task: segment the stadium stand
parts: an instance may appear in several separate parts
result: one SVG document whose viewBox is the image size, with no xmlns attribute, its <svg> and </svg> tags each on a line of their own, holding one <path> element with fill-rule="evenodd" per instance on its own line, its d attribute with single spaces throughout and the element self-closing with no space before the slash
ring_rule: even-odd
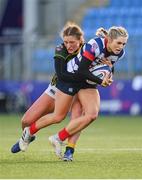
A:
<svg viewBox="0 0 142 180">
<path fill-rule="evenodd" d="M 142 38 L 142 1 L 140 0 L 131 0 L 127 1 L 121 0 L 111 0 L 106 3 L 100 7 L 96 6 L 91 6 L 91 8 L 87 7 L 85 10 L 84 15 L 81 22 L 81 26 L 84 31 L 86 41 L 95 36 L 95 33 L 98 27 L 103 27 L 107 29 L 112 26 L 116 25 L 117 26 L 123 26 L 127 29 L 129 34 L 129 38 L 128 43 L 126 47 L 126 53 L 125 58 L 116 65 L 117 72 L 119 72 L 119 76 L 122 73 L 128 75 L 128 79 L 134 76 L 142 73 L 142 51 L 139 50 L 138 47 L 142 47 L 142 41 L 139 40 Z M 34 73 L 45 73 L 52 74 L 54 71 L 53 57 L 54 53 L 54 48 L 42 48 L 38 47 L 37 49 L 33 50 L 32 61 L 32 69 Z M 56 36 L 54 44 L 56 44 L 57 45 L 60 41 L 59 37 L 57 38 Z"/>
<path fill-rule="evenodd" d="M 97 28 L 102 27 L 106 28 L 107 29 L 112 26 L 116 25 L 117 26 L 121 26 L 125 27 L 128 31 L 130 37 L 129 38 L 128 44 L 126 48 L 126 54 L 125 58 L 126 60 L 122 62 L 122 60 L 117 66 L 117 70 L 120 72 L 125 72 L 132 71 L 134 75 L 138 74 L 142 72 L 142 60 L 141 62 L 142 57 L 142 53 L 138 47 L 142 47 L 142 41 L 139 40 L 142 38 L 142 1 L 140 0 L 133 0 L 127 1 L 119 0 L 110 0 L 106 7 L 104 6 L 100 8 L 94 7 L 87 9 L 86 10 L 84 17 L 82 21 L 82 27 L 84 30 L 86 37 L 87 40 L 91 38 L 92 38 L 95 33 Z"/>
<path fill-rule="evenodd" d="M 40 72 L 44 72 L 44 73 L 48 72 L 48 74 L 52 74 L 54 70 L 54 63 L 53 58 L 54 54 L 54 50 L 53 48 L 47 49 L 40 48 L 42 49 L 38 49 L 33 52 L 32 63 L 32 67 L 33 71 L 37 73 Z"/>
</svg>

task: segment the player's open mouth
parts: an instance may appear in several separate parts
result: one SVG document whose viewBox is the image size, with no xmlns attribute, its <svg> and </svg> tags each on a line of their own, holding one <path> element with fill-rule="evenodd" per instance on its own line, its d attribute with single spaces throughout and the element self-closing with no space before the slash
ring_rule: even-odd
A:
<svg viewBox="0 0 142 180">
<path fill-rule="evenodd" d="M 68 49 L 68 51 L 73 51 L 73 49 Z"/>
<path fill-rule="evenodd" d="M 122 50 L 119 49 L 116 49 L 115 52 L 118 53 Z"/>
<path fill-rule="evenodd" d="M 75 51 L 71 50 L 68 50 L 69 53 L 73 53 Z"/>
</svg>

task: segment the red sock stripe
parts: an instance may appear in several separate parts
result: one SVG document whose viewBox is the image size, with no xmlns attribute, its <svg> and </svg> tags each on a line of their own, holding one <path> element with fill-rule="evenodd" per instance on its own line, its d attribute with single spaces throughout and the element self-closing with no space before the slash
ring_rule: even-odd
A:
<svg viewBox="0 0 142 180">
<path fill-rule="evenodd" d="M 58 134 L 58 135 L 61 141 L 62 140 L 63 141 L 69 137 L 70 135 L 65 128 L 61 130 Z"/>
<path fill-rule="evenodd" d="M 32 135 L 36 133 L 38 130 L 36 127 L 36 123 L 33 123 L 30 127 L 29 131 L 30 129 L 30 134 Z"/>
</svg>

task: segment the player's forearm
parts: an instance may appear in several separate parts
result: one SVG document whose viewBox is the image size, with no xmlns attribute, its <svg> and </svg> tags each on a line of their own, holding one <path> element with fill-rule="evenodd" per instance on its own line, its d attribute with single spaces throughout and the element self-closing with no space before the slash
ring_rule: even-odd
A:
<svg viewBox="0 0 142 180">
<path fill-rule="evenodd" d="M 89 70 L 89 68 L 92 63 L 93 62 L 89 60 L 85 58 L 83 59 L 82 59 L 79 65 L 79 69 L 78 73 L 83 77 L 85 77 L 83 78 L 94 82 L 98 84 L 101 84 L 102 82 L 102 80 L 96 76 L 93 75 Z"/>
<path fill-rule="evenodd" d="M 71 73 L 67 71 L 67 65 L 65 61 L 63 60 L 57 59 L 56 57 L 55 62 L 55 67 L 56 73 L 58 77 L 58 79 L 63 81 L 66 82 L 71 83 L 69 82 L 74 83 L 81 83 L 79 82 L 84 81 L 84 79 L 76 74 L 77 73 Z"/>
</svg>

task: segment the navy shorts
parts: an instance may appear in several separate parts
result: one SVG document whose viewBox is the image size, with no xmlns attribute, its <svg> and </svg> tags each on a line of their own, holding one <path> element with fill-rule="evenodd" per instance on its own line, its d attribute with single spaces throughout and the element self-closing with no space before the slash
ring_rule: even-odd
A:
<svg viewBox="0 0 142 180">
<path fill-rule="evenodd" d="M 61 81 L 58 80 L 56 86 L 59 90 L 66 94 L 73 96 L 77 93 L 79 93 L 77 92 L 81 89 L 93 88 L 96 89 L 97 87 L 97 85 L 91 85 L 84 82 L 85 83 L 77 83 L 79 84 L 73 83 L 68 83 Z"/>
</svg>

